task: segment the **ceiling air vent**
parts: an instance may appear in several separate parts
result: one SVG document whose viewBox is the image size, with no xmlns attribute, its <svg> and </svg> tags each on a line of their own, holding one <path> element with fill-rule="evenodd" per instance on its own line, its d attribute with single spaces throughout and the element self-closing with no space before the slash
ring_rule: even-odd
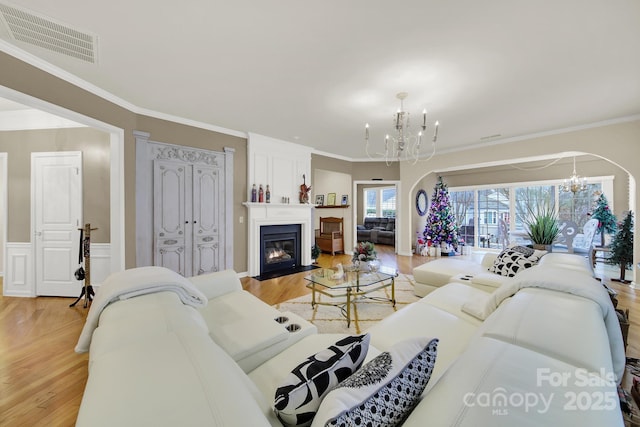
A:
<svg viewBox="0 0 640 427">
<path fill-rule="evenodd" d="M 82 60 L 93 64 L 97 63 L 96 40 L 95 36 L 72 28 L 54 21 L 8 5 L 0 3 L 0 22 L 4 23 L 10 35 L 16 40 L 34 45 L 56 53 Z"/>
</svg>

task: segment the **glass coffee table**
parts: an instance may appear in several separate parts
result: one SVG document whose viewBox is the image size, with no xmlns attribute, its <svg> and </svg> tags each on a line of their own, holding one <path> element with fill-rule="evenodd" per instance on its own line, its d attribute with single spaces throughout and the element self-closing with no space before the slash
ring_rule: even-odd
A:
<svg viewBox="0 0 640 427">
<path fill-rule="evenodd" d="M 316 305 L 332 305 L 340 308 L 347 321 L 347 326 L 350 327 L 351 315 L 351 305 L 362 299 L 367 299 L 384 302 L 389 302 L 395 307 L 395 278 L 398 274 L 397 270 L 383 266 L 376 271 L 372 271 L 368 268 L 355 269 L 351 267 L 345 267 L 342 277 L 336 277 L 336 270 L 324 268 L 315 271 L 310 275 L 304 278 L 310 282 L 305 286 L 312 290 L 312 308 Z M 367 295 L 377 290 L 391 287 L 391 298 L 373 297 Z M 316 300 L 316 292 L 331 298 L 346 298 L 345 302 L 321 302 Z"/>
</svg>

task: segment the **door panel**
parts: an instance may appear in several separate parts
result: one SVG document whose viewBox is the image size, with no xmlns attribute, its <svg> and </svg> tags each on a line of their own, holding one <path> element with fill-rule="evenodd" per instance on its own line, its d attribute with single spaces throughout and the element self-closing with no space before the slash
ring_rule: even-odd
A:
<svg viewBox="0 0 640 427">
<path fill-rule="evenodd" d="M 188 275 L 185 257 L 187 253 L 186 249 L 190 243 L 188 239 L 190 224 L 186 219 L 186 206 L 187 202 L 186 187 L 188 167 L 181 163 L 156 160 L 154 166 L 154 265 L 166 267 L 183 275 Z"/>
<path fill-rule="evenodd" d="M 32 163 L 34 230 L 34 244 L 36 288 L 36 295 L 63 296 L 78 296 L 83 283 L 76 280 L 72 273 L 77 269 L 79 229 L 82 219 L 82 158 L 80 152 L 57 152 L 55 153 L 32 153 Z"/>
<path fill-rule="evenodd" d="M 217 168 L 198 165 L 194 167 L 193 180 L 193 217 L 196 247 L 194 251 L 193 268 L 193 275 L 197 275 L 217 271 L 219 267 L 219 253 L 218 249 L 220 212 L 220 207 L 218 202 L 220 181 Z"/>
</svg>

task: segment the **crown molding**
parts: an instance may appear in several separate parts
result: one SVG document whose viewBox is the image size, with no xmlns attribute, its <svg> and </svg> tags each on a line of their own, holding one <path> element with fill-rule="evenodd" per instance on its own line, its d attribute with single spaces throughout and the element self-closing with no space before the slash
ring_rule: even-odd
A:
<svg viewBox="0 0 640 427">
<path fill-rule="evenodd" d="M 0 39 L 0 51 L 56 77 L 123 108 L 137 114 L 199 128 L 241 138 L 247 138 L 247 132 L 230 129 L 214 125 L 167 114 L 137 106 L 97 86 L 82 79 L 77 76 L 62 69 L 4 40 Z"/>
</svg>

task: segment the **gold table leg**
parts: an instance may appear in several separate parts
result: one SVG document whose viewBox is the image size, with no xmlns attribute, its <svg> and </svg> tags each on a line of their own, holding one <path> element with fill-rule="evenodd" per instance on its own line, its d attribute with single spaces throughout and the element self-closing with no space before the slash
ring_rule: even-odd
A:
<svg viewBox="0 0 640 427">
<path fill-rule="evenodd" d="M 347 306 L 346 307 L 347 326 L 349 329 L 350 325 L 350 317 L 351 297 L 351 291 L 352 293 L 351 287 L 348 287 L 346 291 L 346 298 L 347 296 L 346 302 Z"/>
</svg>

